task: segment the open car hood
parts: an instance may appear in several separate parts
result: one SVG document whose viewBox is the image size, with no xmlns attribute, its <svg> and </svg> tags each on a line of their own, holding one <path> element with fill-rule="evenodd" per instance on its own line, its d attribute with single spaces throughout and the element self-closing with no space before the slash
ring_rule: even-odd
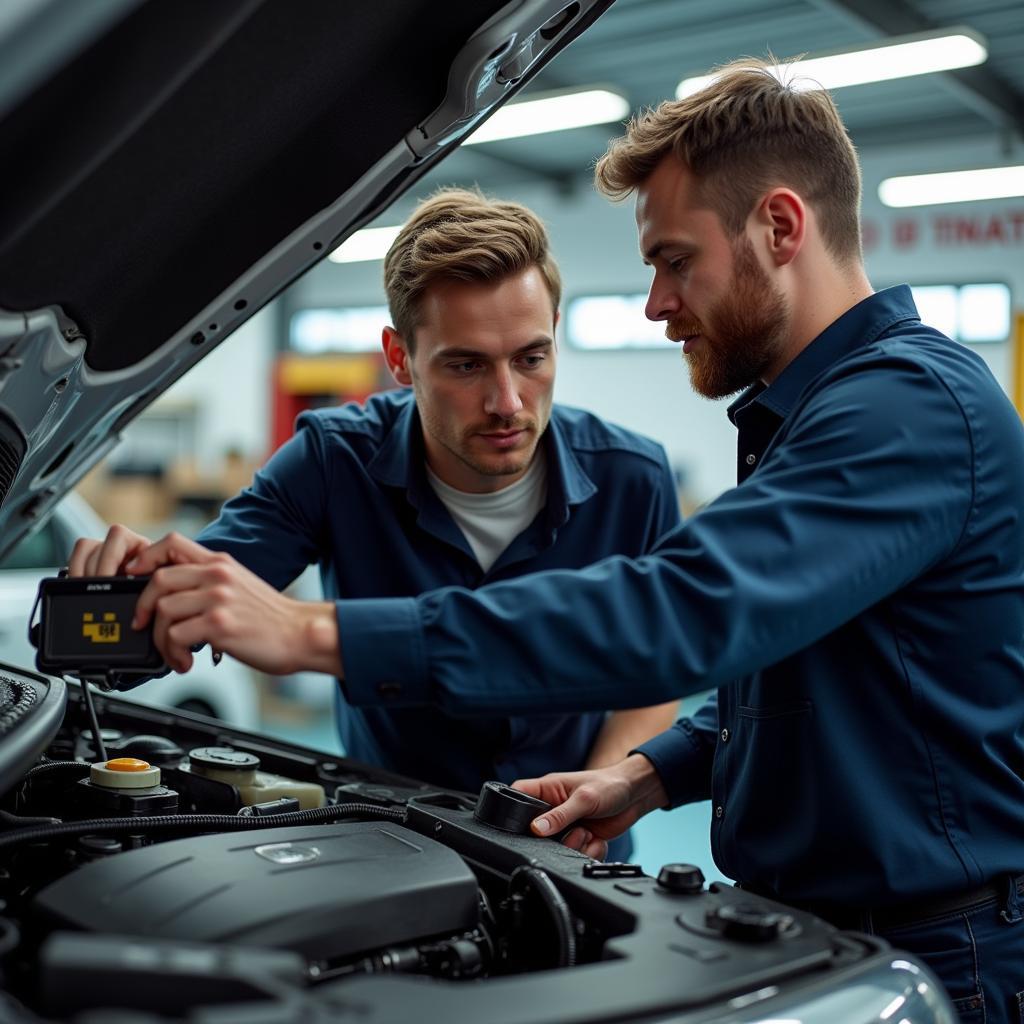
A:
<svg viewBox="0 0 1024 1024">
<path fill-rule="evenodd" d="M 264 304 L 389 204 L 473 130 L 608 7 L 613 0 L 307 0 L 300 7 L 282 0 L 41 0 L 16 5 L 0 24 L 0 163 L 5 170 L 0 219 L 0 556 L 14 546 L 118 439 L 125 425 Z"/>
<path fill-rule="evenodd" d="M 482 797 L 441 789 L 361 763 L 226 727 L 217 722 L 96 695 L 95 715 L 106 731 L 106 756 L 141 757 L 159 776 L 159 785 L 122 787 L 95 773 L 98 747 L 80 686 L 0 664 L 0 795 L 5 816 L 0 834 L 3 1021 L 12 1024 L 68 1023 L 181 1024 L 403 1024 L 419 1020 L 471 1024 L 765 1024 L 776 1022 L 866 1024 L 898 1014 L 908 1024 L 949 1024 L 955 1011 L 928 969 L 875 936 L 838 931 L 821 920 L 729 885 L 709 885 L 695 865 L 668 865 L 652 878 L 635 865 L 595 862 L 553 840 L 521 833 L 522 816 L 507 813 L 507 787 L 487 782 Z"/>
</svg>

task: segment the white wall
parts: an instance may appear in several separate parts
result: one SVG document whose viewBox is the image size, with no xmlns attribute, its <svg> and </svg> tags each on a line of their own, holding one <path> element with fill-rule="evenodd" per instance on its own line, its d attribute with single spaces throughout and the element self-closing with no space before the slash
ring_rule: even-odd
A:
<svg viewBox="0 0 1024 1024">
<path fill-rule="evenodd" d="M 975 166 L 1002 159 L 996 148 L 974 143 L 918 147 L 871 153 L 863 159 L 865 186 L 864 217 L 869 229 L 868 271 L 876 285 L 994 280 L 1009 283 L 1018 310 L 1024 301 L 1024 199 L 896 211 L 883 208 L 876 198 L 878 182 L 890 174 Z M 732 484 L 735 477 L 735 436 L 724 414 L 726 402 L 709 402 L 692 394 L 678 346 L 667 342 L 664 351 L 580 352 L 561 346 L 557 399 L 589 409 L 659 440 L 668 450 L 672 463 L 686 474 L 689 491 L 699 500 L 708 500 Z M 535 184 L 502 192 L 533 207 L 547 221 L 565 281 L 565 294 L 645 291 L 649 273 L 639 260 L 631 201 L 613 206 L 585 185 L 569 196 Z M 208 403 L 202 435 L 211 445 L 242 444 L 246 450 L 260 452 L 269 422 L 267 373 L 273 345 L 274 321 L 264 312 L 176 387 Z M 381 263 L 335 265 L 325 261 L 298 282 L 291 297 L 304 305 L 382 304 Z M 999 380 L 1009 388 L 1011 345 L 980 346 Z M 398 223 L 413 201 L 410 197 L 377 223 Z"/>
</svg>

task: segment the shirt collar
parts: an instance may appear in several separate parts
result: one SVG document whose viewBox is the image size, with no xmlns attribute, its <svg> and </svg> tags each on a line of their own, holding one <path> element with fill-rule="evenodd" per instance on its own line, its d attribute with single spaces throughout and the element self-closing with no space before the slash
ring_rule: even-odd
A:
<svg viewBox="0 0 1024 1024">
<path fill-rule="evenodd" d="M 572 448 L 566 439 L 562 425 L 553 411 L 543 441 L 548 459 L 548 508 L 553 512 L 557 509 L 561 514 L 556 518 L 563 523 L 567 517 L 569 506 L 582 504 L 597 492 L 597 487 L 581 466 Z"/>
<path fill-rule="evenodd" d="M 379 450 L 368 465 L 368 471 L 379 483 L 405 489 L 411 503 L 417 507 L 422 507 L 425 489 L 429 487 L 425 466 L 425 456 L 420 419 L 415 402 L 410 396 Z M 597 487 L 583 469 L 567 441 L 557 416 L 553 413 L 541 442 L 546 446 L 548 477 L 547 507 L 553 520 L 559 524 L 567 519 L 569 506 L 581 504 L 597 492 Z"/>
<path fill-rule="evenodd" d="M 421 427 L 417 407 L 410 391 L 391 428 L 387 433 L 381 446 L 367 466 L 368 471 L 378 482 L 386 485 L 411 489 L 418 483 L 425 484 L 424 453 Z"/>
<path fill-rule="evenodd" d="M 737 411 L 756 401 L 783 419 L 787 416 L 806 386 L 820 373 L 857 348 L 873 343 L 893 324 L 907 320 L 919 320 L 919 315 L 908 285 L 899 285 L 873 294 L 852 307 L 831 324 L 789 363 L 769 387 L 758 381 L 745 391 L 728 407 L 727 414 L 735 425 Z"/>
</svg>

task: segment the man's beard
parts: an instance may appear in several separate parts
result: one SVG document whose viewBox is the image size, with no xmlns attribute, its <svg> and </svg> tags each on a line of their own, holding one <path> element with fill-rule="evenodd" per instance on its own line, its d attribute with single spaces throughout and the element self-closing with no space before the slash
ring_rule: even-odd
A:
<svg viewBox="0 0 1024 1024">
<path fill-rule="evenodd" d="M 710 310 L 704 323 L 694 320 L 671 320 L 666 327 L 666 335 L 673 341 L 700 334 L 701 340 L 694 350 L 684 354 L 694 391 L 707 398 L 716 399 L 735 394 L 764 376 L 779 356 L 790 319 L 783 296 L 774 286 L 757 260 L 750 241 L 743 236 L 734 247 L 733 275 L 724 295 Z"/>
</svg>

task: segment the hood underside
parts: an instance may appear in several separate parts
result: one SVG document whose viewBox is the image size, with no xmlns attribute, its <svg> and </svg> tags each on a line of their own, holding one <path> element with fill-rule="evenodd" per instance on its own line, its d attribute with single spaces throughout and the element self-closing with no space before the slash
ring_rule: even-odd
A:
<svg viewBox="0 0 1024 1024">
<path fill-rule="evenodd" d="M 305 0 L 300 6 L 283 0 L 112 0 L 88 5 L 106 16 L 101 30 L 86 25 L 78 50 L 72 44 L 23 97 L 0 93 L 0 159 L 5 179 L 0 228 L 0 554 L 11 547 L 115 443 L 122 428 L 193 364 L 298 276 L 391 202 L 519 88 L 605 9 L 612 0 L 445 0 Z M 41 13 L 57 24 L 79 1 L 41 3 Z M 0 38 L 0 56 L 24 49 L 24 39 Z"/>
</svg>

